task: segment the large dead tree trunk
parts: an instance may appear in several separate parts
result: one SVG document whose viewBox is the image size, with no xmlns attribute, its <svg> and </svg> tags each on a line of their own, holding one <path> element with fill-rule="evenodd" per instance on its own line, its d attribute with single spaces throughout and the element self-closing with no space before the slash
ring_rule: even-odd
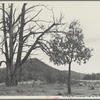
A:
<svg viewBox="0 0 100 100">
<path fill-rule="evenodd" d="M 13 73 L 11 68 L 14 67 L 9 65 L 11 64 L 8 64 L 7 69 L 6 80 L 5 84 L 8 86 L 16 86 L 18 83 L 17 75 L 14 73 Z"/>
<path fill-rule="evenodd" d="M 26 9 L 26 3 L 24 3 L 21 10 L 20 14 L 16 17 L 16 9 L 14 9 L 13 4 L 9 4 L 8 10 L 6 10 L 5 4 L 2 4 L 2 8 L 1 7 L 0 9 L 2 9 L 2 28 L 4 39 L 4 44 L 1 45 L 3 45 L 2 51 L 5 56 L 7 73 L 6 74 L 6 85 L 8 86 L 12 86 L 17 85 L 18 81 L 19 73 L 22 65 L 28 58 L 32 51 L 38 48 L 44 48 L 42 47 L 47 45 L 44 43 L 43 42 L 43 36 L 48 32 L 56 25 L 58 25 L 58 23 L 56 24 L 55 22 L 48 25 L 47 26 L 44 30 L 40 28 L 41 23 L 39 22 L 40 25 L 39 26 L 36 20 L 34 22 L 34 18 L 38 16 L 38 14 L 43 10 L 39 10 L 38 13 L 34 14 L 31 19 L 26 16 L 25 15 L 30 12 L 30 10 L 40 5 L 30 7 Z M 34 39 L 33 37 L 33 41 L 31 45 L 28 45 L 27 41 L 30 37 L 32 35 L 37 35 Z M 25 51 L 23 51 L 25 46 L 26 47 L 29 48 Z M 26 28 L 25 25 L 29 26 L 29 28 Z M 33 25 L 30 29 L 30 24 Z M 39 31 L 36 31 L 36 29 L 39 29 Z M 23 57 L 22 58 L 23 53 L 25 53 Z M 5 50 L 3 50 L 4 47 Z M 45 22 L 44 20 L 43 23 Z M 27 32 L 25 31 L 28 30 Z M 15 62 L 14 60 L 15 57 Z"/>
</svg>

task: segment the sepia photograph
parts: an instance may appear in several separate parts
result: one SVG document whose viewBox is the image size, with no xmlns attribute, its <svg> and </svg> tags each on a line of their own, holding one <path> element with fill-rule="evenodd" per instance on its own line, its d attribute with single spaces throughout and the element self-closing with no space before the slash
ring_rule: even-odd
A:
<svg viewBox="0 0 100 100">
<path fill-rule="evenodd" d="M 22 97 L 24 96 L 33 97 L 31 98 L 37 97 L 49 99 L 71 98 L 75 98 L 79 97 L 83 98 L 92 98 L 90 97 L 100 98 L 100 12 L 99 14 L 100 8 L 100 1 L 0 1 L 0 97 L 11 96 L 9 97 L 18 96 Z"/>
</svg>

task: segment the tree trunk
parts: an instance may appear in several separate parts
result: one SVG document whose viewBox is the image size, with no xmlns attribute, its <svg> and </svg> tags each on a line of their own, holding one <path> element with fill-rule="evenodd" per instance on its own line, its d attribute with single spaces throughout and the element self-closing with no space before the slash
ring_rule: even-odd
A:
<svg viewBox="0 0 100 100">
<path fill-rule="evenodd" d="M 68 94 L 71 94 L 71 81 L 70 83 L 71 77 L 71 63 L 70 61 L 69 65 L 68 78 Z"/>
<path fill-rule="evenodd" d="M 17 86 L 18 85 L 18 81 L 17 77 L 15 73 L 13 73 L 11 68 L 13 67 L 9 66 L 11 67 L 7 66 L 7 71 L 5 84 L 7 86 Z"/>
<path fill-rule="evenodd" d="M 6 84 L 5 82 L 6 86 L 17 86 L 18 85 L 18 81 L 16 77 L 14 75 L 12 76 L 7 76 L 6 79 Z"/>
</svg>

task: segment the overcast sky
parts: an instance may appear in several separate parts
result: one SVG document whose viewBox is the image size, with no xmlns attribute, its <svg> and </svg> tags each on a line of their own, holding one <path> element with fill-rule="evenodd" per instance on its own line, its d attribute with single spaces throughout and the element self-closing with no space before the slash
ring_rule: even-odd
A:
<svg viewBox="0 0 100 100">
<path fill-rule="evenodd" d="M 93 55 L 89 61 L 85 64 L 83 64 L 80 66 L 76 63 L 72 63 L 72 70 L 75 71 L 83 73 L 100 73 L 100 1 L 51 1 L 53 2 L 49 1 L 41 1 L 35 2 L 37 1 L 31 2 L 33 1 L 29 2 L 30 6 L 33 2 L 33 4 L 43 4 L 47 5 L 52 8 L 53 8 L 55 16 L 59 16 L 60 12 L 62 12 L 65 16 L 64 18 L 69 25 L 71 21 L 75 20 L 79 20 L 80 24 L 81 24 L 81 28 L 83 29 L 84 36 L 84 40 L 87 47 L 93 48 L 95 50 L 92 53 Z M 66 70 L 68 69 L 68 65 L 64 66 L 63 65 L 61 66 L 56 66 L 52 63 L 49 61 L 49 57 L 44 54 L 45 53 L 39 52 L 38 54 L 40 55 L 34 56 L 38 58 L 49 65 L 55 68 L 57 68 L 61 70 Z M 16 3 L 16 5 L 20 5 L 20 3 Z M 47 18 L 47 14 L 45 14 L 45 18 Z"/>
<path fill-rule="evenodd" d="M 83 30 L 84 35 L 84 39 L 86 46 L 94 49 L 94 51 L 92 53 L 93 55 L 89 61 L 85 64 L 83 64 L 80 66 L 76 63 L 72 63 L 72 70 L 75 71 L 85 73 L 100 73 L 100 12 L 99 14 L 100 10 L 100 2 L 88 1 L 84 2 L 86 1 L 81 2 L 77 1 L 73 2 L 75 1 L 64 1 L 60 2 L 56 1 L 54 2 L 41 2 L 44 4 L 52 6 L 54 10 L 55 15 L 57 16 L 61 11 L 65 16 L 66 22 L 68 22 L 68 24 L 75 19 L 75 20 L 79 20 L 80 23 Z M 53 67 L 59 68 L 59 69 L 63 70 L 63 69 L 67 70 L 68 69 L 68 65 L 64 66 L 57 66 L 53 65 L 53 62 L 51 65 L 51 61 L 50 63 L 48 56 L 45 56 L 47 55 L 41 53 L 41 57 L 42 61 L 43 61 L 48 64 L 52 66 Z"/>
</svg>

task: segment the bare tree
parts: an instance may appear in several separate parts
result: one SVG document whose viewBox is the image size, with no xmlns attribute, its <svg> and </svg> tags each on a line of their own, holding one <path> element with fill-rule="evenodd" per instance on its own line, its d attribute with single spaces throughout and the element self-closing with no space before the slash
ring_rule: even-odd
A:
<svg viewBox="0 0 100 100">
<path fill-rule="evenodd" d="M 50 44 L 51 51 L 50 60 L 54 62 L 54 64 L 62 65 L 63 64 L 67 64 L 69 65 L 68 78 L 68 94 L 71 94 L 71 81 L 70 83 L 71 79 L 71 66 L 72 62 L 76 62 L 80 64 L 81 64 L 81 62 L 82 60 L 85 64 L 87 61 L 88 60 L 89 60 L 91 56 L 91 51 L 93 50 L 86 47 L 85 48 L 85 44 L 83 40 L 84 38 L 82 31 L 81 27 L 80 29 L 80 23 L 79 25 L 78 21 L 74 21 L 70 24 L 69 29 L 69 30 L 65 32 L 65 31 L 62 33 L 66 33 L 62 36 L 56 35 L 54 39 L 53 38 Z"/>
<path fill-rule="evenodd" d="M 17 85 L 18 81 L 18 75 L 21 68 L 21 65 L 27 60 L 29 56 L 32 52 L 32 51 L 40 48 L 43 50 L 42 48 L 45 46 L 46 48 L 44 49 L 47 49 L 47 47 L 45 43 L 42 41 L 45 41 L 44 38 L 45 35 L 56 26 L 60 24 L 59 23 L 55 23 L 54 20 L 52 21 L 40 20 L 38 16 L 42 11 L 42 7 L 45 7 L 42 5 L 34 5 L 30 7 L 26 7 L 27 5 L 27 3 L 24 3 L 22 6 L 21 10 L 18 10 L 17 12 L 17 8 L 13 6 L 15 5 L 13 3 L 9 4 L 5 4 L 3 3 L 0 8 L 0 9 L 2 12 L 2 18 L 0 22 L 1 29 L 0 27 L 1 32 L 3 35 L 2 40 L 0 44 L 1 46 L 0 50 L 1 50 L 5 57 L 5 61 L 4 61 L 6 64 L 7 72 L 6 85 L 9 86 Z M 34 10 L 38 7 L 40 8 L 38 10 Z M 2 60 L 0 64 L 3 62 Z M 61 20 L 58 21 L 61 22 Z M 33 42 L 30 42 L 31 40 Z M 29 39 L 30 41 L 28 41 Z M 32 14 L 34 15 L 31 15 Z"/>
</svg>

